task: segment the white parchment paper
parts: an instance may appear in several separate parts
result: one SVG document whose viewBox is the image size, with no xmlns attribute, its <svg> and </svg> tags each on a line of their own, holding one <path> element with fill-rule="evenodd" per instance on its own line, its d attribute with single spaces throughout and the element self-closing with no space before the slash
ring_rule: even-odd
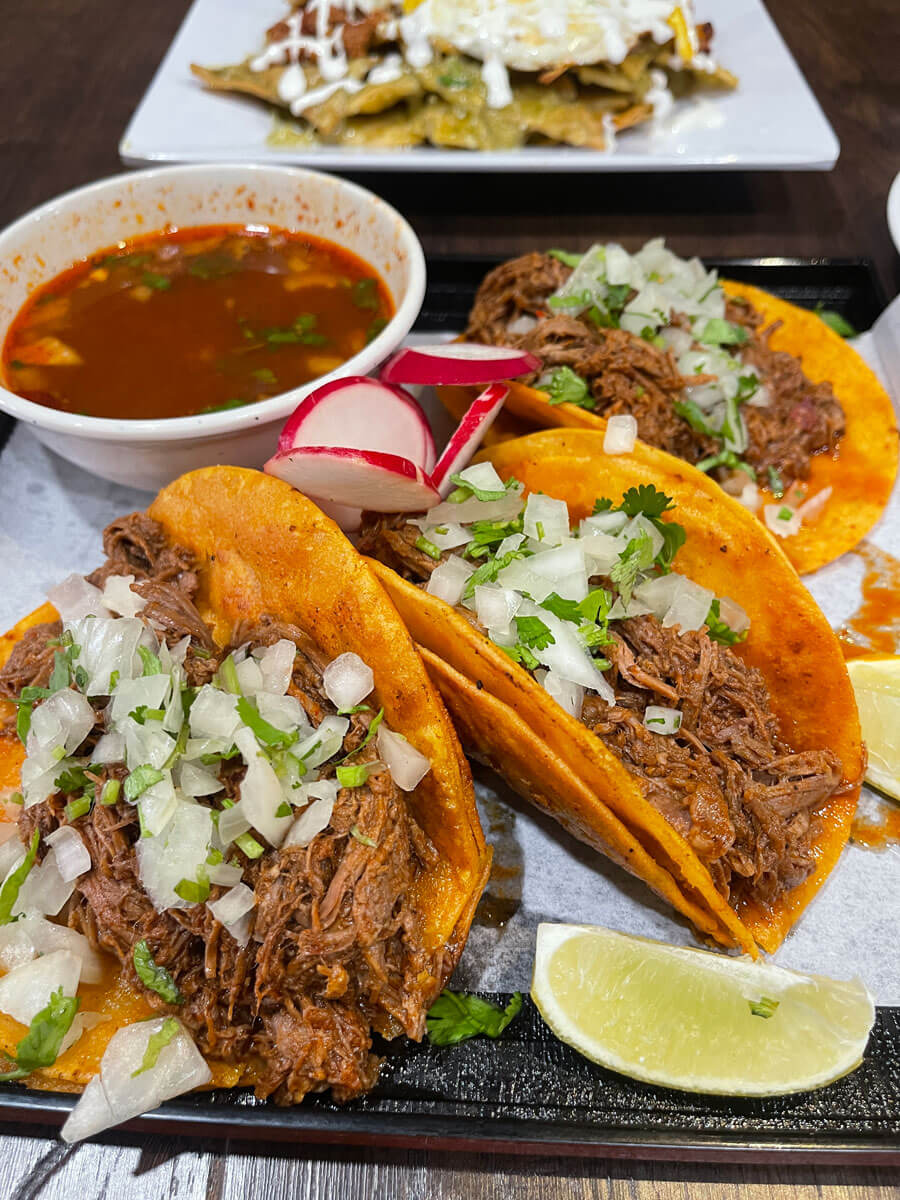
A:
<svg viewBox="0 0 900 1200">
<path fill-rule="evenodd" d="M 698 944 L 690 928 L 639 882 L 576 840 L 516 797 L 490 773 L 476 769 L 476 783 L 485 832 L 494 846 L 495 868 L 455 979 L 457 986 L 503 990 L 526 989 L 530 981 L 535 930 L 539 921 L 568 921 L 598 924 L 679 944 Z M 102 560 L 100 532 L 110 519 L 146 505 L 149 495 L 100 481 L 44 449 L 24 426 L 17 426 L 0 458 L 0 628 L 6 629 L 44 600 L 47 587 L 73 571 L 89 571 Z M 778 964 L 841 978 L 861 977 L 882 1005 L 900 1005 L 900 963 L 896 951 L 900 914 L 900 846 L 873 853 L 850 844 L 821 891 L 776 956 Z M 835 628 L 847 619 L 858 606 L 864 563 L 852 552 L 805 581 Z M 868 541 L 900 558 L 900 489 L 895 489 L 890 505 Z M 449 418 L 432 397 L 422 396 L 440 445 L 450 430 Z M 879 365 L 894 351 L 883 337 Z M 878 805 L 873 795 L 864 792 L 864 805 Z M 882 375 L 892 378 L 899 356 Z"/>
</svg>

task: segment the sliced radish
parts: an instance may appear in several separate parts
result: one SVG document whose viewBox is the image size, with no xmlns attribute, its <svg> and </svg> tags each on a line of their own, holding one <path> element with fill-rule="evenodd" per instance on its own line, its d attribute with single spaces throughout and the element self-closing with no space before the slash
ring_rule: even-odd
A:
<svg viewBox="0 0 900 1200">
<path fill-rule="evenodd" d="M 436 451 L 432 433 L 424 413 L 415 398 L 401 388 L 363 376 L 353 376 L 332 381 L 316 389 L 304 399 L 284 426 L 278 443 L 278 453 L 284 453 L 299 447 L 323 446 L 378 451 L 403 456 L 430 473 L 435 463 Z"/>
<path fill-rule="evenodd" d="M 468 409 L 437 462 L 431 476 L 431 482 L 444 499 L 454 488 L 451 476 L 466 466 L 502 408 L 510 389 L 499 383 L 494 383 L 482 392 Z"/>
<path fill-rule="evenodd" d="M 399 383 L 429 385 L 466 385 L 486 384 L 514 378 L 537 371 L 541 366 L 540 360 L 527 352 L 513 348 L 462 342 L 455 342 L 430 346 L 404 347 L 392 356 L 382 369 L 380 377 L 386 383 Z"/>
<path fill-rule="evenodd" d="M 343 447 L 299 447 L 287 452 L 279 452 L 265 464 L 264 471 L 283 479 L 311 498 L 378 512 L 403 512 L 427 510 L 440 502 L 440 496 L 421 467 L 397 455 L 376 451 Z"/>
</svg>

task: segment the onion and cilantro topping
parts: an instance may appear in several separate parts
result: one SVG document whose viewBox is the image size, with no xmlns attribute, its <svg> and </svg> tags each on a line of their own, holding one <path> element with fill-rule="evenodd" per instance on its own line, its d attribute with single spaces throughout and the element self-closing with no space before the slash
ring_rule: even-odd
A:
<svg viewBox="0 0 900 1200">
<path fill-rule="evenodd" d="M 429 593 L 472 612 L 491 640 L 507 655 L 532 673 L 550 695 L 573 716 L 580 717 L 586 689 L 614 703 L 614 692 L 604 673 L 612 665 L 604 650 L 616 642 L 610 622 L 651 613 L 667 627 L 677 625 L 682 633 L 705 627 L 710 638 L 730 646 L 745 639 L 749 621 L 736 602 L 718 596 L 671 569 L 685 538 L 684 528 L 668 517 L 674 507 L 670 498 L 650 484 L 629 489 L 617 506 L 610 498 L 598 498 L 592 514 L 572 527 L 566 502 L 535 492 L 522 501 L 523 486 L 515 480 L 502 481 L 491 464 L 482 462 L 457 475 L 457 491 L 443 503 L 412 522 L 440 551 L 441 564 L 434 569 L 426 586 Z M 647 728 L 663 733 L 677 732 L 673 717 L 666 716 Z M 379 736 L 379 754 L 391 762 Z"/>
</svg>

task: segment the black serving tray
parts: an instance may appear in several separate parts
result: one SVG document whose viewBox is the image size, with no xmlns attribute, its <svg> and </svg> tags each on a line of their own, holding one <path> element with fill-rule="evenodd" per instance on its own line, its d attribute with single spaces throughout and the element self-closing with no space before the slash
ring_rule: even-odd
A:
<svg viewBox="0 0 900 1200">
<path fill-rule="evenodd" d="M 496 1041 L 480 1038 L 445 1049 L 403 1040 L 379 1048 L 386 1057 L 379 1085 L 368 1096 L 342 1107 L 318 1095 L 291 1109 L 256 1100 L 249 1091 L 215 1091 L 184 1096 L 129 1124 L 130 1129 L 205 1137 L 398 1147 L 680 1160 L 761 1161 L 789 1157 L 792 1163 L 829 1161 L 859 1164 L 900 1164 L 900 1008 L 880 1008 L 863 1063 L 854 1073 L 817 1092 L 769 1099 L 743 1099 L 695 1095 L 643 1085 L 596 1066 L 554 1038 L 528 999 L 521 1014 Z M 766 259 L 709 260 L 723 275 L 752 283 L 808 308 L 820 304 L 843 314 L 860 331 L 869 328 L 886 302 L 868 261 Z M 429 263 L 429 284 L 417 330 L 456 331 L 462 328 L 477 284 L 497 259 L 435 258 Z M 71 1109 L 74 1097 L 1 1085 L 0 1120 L 59 1124 Z M 0 414 L 0 450 L 13 422 Z M 508 996 L 488 996 L 505 1003 Z"/>
</svg>

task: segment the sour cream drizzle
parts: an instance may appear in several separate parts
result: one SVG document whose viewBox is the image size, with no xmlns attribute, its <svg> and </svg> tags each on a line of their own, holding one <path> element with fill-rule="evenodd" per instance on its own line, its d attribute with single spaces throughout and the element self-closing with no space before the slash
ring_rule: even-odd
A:
<svg viewBox="0 0 900 1200">
<path fill-rule="evenodd" d="M 361 81 L 350 76 L 341 22 L 328 32 L 332 0 L 309 0 L 306 9 L 287 18 L 287 36 L 274 42 L 249 64 L 255 73 L 283 63 L 289 67 L 278 82 L 279 95 L 295 116 L 339 91 L 357 92 L 367 83 L 389 83 L 401 77 L 405 63 L 414 70 L 425 69 L 433 60 L 436 39 L 482 62 L 481 72 L 490 109 L 505 109 L 514 99 L 508 70 L 541 71 L 559 64 L 622 63 L 639 37 L 647 33 L 660 45 L 674 36 L 668 21 L 674 7 L 672 0 L 555 0 L 551 5 L 545 0 L 425 0 L 405 15 L 401 0 L 344 0 L 347 23 L 390 6 L 391 15 L 384 20 L 380 33 L 386 38 L 399 37 L 401 53 L 391 53 Z M 663 72 L 654 72 L 652 86 L 647 96 L 657 118 L 667 115 L 673 103 Z M 325 82 L 309 91 L 300 57 L 313 62 Z M 692 0 L 681 0 L 681 8 L 694 43 Z M 316 14 L 315 35 L 301 33 L 304 12 Z M 709 57 L 694 53 L 698 61 Z M 697 61 L 702 70 L 711 68 Z"/>
</svg>

